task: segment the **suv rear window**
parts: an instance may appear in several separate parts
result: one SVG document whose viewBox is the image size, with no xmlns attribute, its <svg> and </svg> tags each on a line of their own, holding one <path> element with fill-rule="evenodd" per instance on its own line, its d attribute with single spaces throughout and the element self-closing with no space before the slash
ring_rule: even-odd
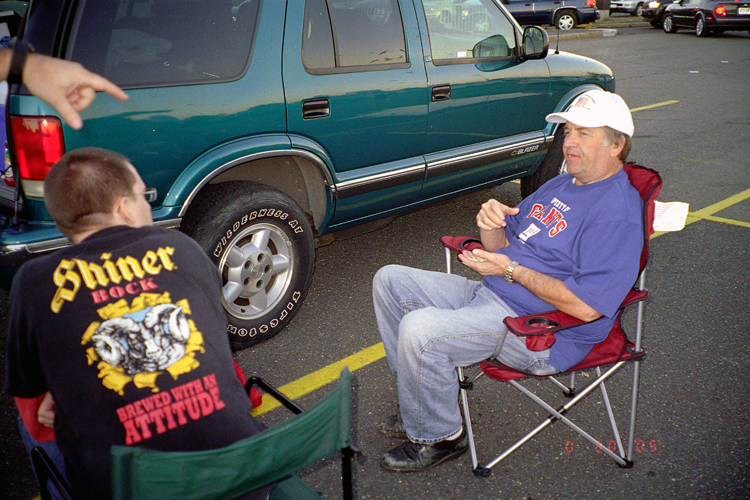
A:
<svg viewBox="0 0 750 500">
<path fill-rule="evenodd" d="M 303 38 L 303 64 L 309 73 L 382 69 L 388 69 L 395 64 L 407 64 L 406 47 L 401 14 L 397 0 L 307 0 L 306 5 Z"/>
<path fill-rule="evenodd" d="M 92 71 L 102 74 L 119 85 L 127 87 L 214 82 L 236 79 L 243 74 L 247 66 L 257 23 L 260 0 L 149 0 L 84 0 L 72 27 L 65 57 L 79 62 Z"/>
</svg>

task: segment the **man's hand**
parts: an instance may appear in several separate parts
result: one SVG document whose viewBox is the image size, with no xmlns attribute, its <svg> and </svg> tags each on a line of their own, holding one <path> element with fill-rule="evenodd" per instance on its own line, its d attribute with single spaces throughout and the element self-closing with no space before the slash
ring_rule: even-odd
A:
<svg viewBox="0 0 750 500">
<path fill-rule="evenodd" d="M 519 212 L 519 208 L 511 208 L 493 199 L 491 199 L 483 204 L 476 217 L 477 225 L 480 231 L 480 238 L 485 250 L 493 253 L 500 249 L 508 245 L 505 228 L 507 226 L 506 217 L 510 215 L 514 215 Z"/>
<path fill-rule="evenodd" d="M 518 214 L 519 210 L 517 207 L 511 208 L 501 203 L 494 199 L 491 199 L 484 203 L 476 217 L 477 225 L 480 230 L 491 231 L 501 229 L 506 227 L 505 216 Z"/>
<path fill-rule="evenodd" d="M 495 275 L 504 276 L 508 266 L 511 261 L 505 254 L 491 253 L 480 249 L 476 249 L 470 252 L 465 249 L 458 257 L 460 261 L 475 271 L 484 276 L 489 275 Z"/>
<path fill-rule="evenodd" d="M 79 130 L 83 124 L 79 112 L 85 109 L 94 101 L 97 91 L 104 91 L 122 101 L 128 100 L 128 96 L 116 85 L 105 78 L 86 70 L 81 64 L 38 54 L 28 54 L 24 68 L 22 79 L 27 88 L 35 95 L 54 107 L 65 121 L 74 129 Z"/>
<path fill-rule="evenodd" d="M 37 415 L 39 423 L 40 423 L 48 427 L 54 427 L 54 418 L 55 414 L 54 401 L 50 393 L 48 391 L 40 404 Z"/>
</svg>

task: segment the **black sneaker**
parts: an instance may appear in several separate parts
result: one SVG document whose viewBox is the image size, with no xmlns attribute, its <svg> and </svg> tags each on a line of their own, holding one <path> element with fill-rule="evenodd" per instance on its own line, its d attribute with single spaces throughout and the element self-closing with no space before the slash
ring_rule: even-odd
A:
<svg viewBox="0 0 750 500">
<path fill-rule="evenodd" d="M 421 444 L 408 441 L 395 448 L 384 455 L 381 460 L 381 466 L 388 470 L 398 472 L 413 472 L 426 470 L 450 459 L 460 456 L 468 449 L 468 435 L 463 429 L 461 435 L 453 440 L 446 440 L 431 444 Z"/>
<path fill-rule="evenodd" d="M 395 438 L 408 439 L 400 414 L 395 414 L 388 417 L 378 425 L 378 430 L 386 436 Z"/>
</svg>

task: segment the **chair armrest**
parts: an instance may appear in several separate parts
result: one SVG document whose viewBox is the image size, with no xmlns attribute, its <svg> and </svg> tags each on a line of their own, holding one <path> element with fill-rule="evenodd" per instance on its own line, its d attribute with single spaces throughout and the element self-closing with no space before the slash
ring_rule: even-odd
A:
<svg viewBox="0 0 750 500">
<path fill-rule="evenodd" d="M 444 236 L 440 238 L 441 244 L 446 248 L 456 253 L 460 253 L 464 250 L 484 249 L 483 248 L 481 241 L 478 235 L 471 236 Z"/>
<path fill-rule="evenodd" d="M 586 323 L 586 322 L 560 311 L 556 310 L 547 312 L 515 317 L 506 317 L 503 321 L 512 333 L 518 336 L 530 336 L 547 334 Z"/>
<path fill-rule="evenodd" d="M 558 310 L 546 312 L 515 317 L 506 317 L 503 321 L 512 333 L 518 336 L 527 336 L 542 335 L 577 326 L 588 323 Z M 618 309 L 622 309 L 632 304 L 645 300 L 649 292 L 631 289 Z"/>
</svg>

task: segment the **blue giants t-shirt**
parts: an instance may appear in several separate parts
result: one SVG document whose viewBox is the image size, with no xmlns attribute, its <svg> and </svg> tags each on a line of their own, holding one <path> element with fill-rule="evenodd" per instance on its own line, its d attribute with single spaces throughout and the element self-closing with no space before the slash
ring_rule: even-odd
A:
<svg viewBox="0 0 750 500">
<path fill-rule="evenodd" d="M 541 188 L 518 205 L 519 214 L 505 218 L 509 246 L 498 251 L 523 266 L 561 280 L 574 295 L 604 316 L 591 323 L 558 332 L 550 353 L 550 363 L 562 372 L 579 363 L 590 351 L 593 345 L 605 339 L 613 326 L 618 308 L 637 278 L 643 242 L 642 213 L 642 201 L 623 169 L 614 175 L 604 180 L 581 186 L 575 185 L 571 175 L 563 174 L 545 183 Z M 534 295 L 518 283 L 507 284 L 503 276 L 486 276 L 483 282 L 520 315 L 545 312 L 556 308 Z"/>
</svg>

